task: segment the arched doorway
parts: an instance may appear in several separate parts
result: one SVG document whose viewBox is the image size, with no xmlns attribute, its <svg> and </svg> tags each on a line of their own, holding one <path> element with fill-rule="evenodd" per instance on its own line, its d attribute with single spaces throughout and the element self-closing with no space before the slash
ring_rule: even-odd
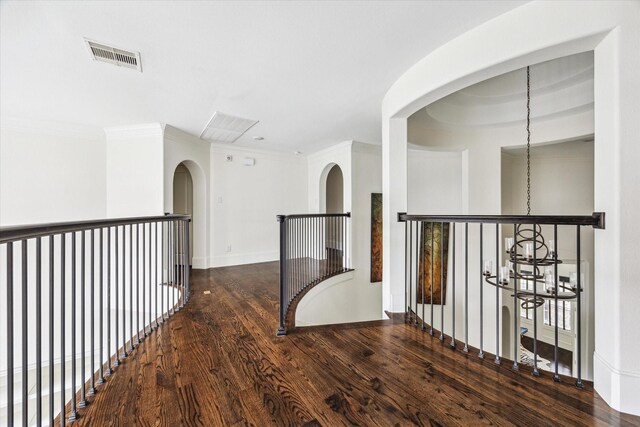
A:
<svg viewBox="0 0 640 427">
<path fill-rule="evenodd" d="M 336 163 L 329 171 L 326 181 L 325 187 L 326 213 L 344 213 L 344 182 L 342 170 Z"/>
<path fill-rule="evenodd" d="M 194 222 L 193 215 L 193 180 L 187 167 L 181 162 L 175 169 L 173 180 L 173 213 L 190 215 L 192 219 L 191 227 L 189 229 L 190 256 L 189 263 L 190 267 L 192 265 L 193 253 L 193 226 Z"/>
<path fill-rule="evenodd" d="M 342 170 L 337 164 L 327 166 L 328 171 L 324 180 L 324 188 L 320 191 L 324 190 L 324 211 L 329 214 L 344 213 L 344 180 Z M 327 218 L 325 233 L 325 246 L 327 259 L 337 262 L 342 263 L 344 252 L 342 237 L 344 233 L 342 222 L 335 218 Z"/>
</svg>

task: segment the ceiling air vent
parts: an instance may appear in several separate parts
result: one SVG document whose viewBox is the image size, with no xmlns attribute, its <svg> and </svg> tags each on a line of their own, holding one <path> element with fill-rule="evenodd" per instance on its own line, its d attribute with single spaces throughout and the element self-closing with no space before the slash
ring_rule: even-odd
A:
<svg viewBox="0 0 640 427">
<path fill-rule="evenodd" d="M 209 122 L 202 132 L 199 138 L 214 142 L 233 143 L 258 122 L 255 120 L 246 119 L 229 115 L 215 111 Z"/>
<path fill-rule="evenodd" d="M 117 66 L 134 69 L 142 72 L 140 54 L 139 52 L 129 51 L 93 41 L 85 38 L 84 40 L 92 59 L 97 61 L 109 63 Z"/>
</svg>

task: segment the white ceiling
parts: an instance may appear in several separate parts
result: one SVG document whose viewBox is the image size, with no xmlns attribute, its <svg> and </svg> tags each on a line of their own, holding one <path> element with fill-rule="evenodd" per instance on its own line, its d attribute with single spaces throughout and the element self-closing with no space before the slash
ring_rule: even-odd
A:
<svg viewBox="0 0 640 427">
<path fill-rule="evenodd" d="M 451 94 L 423 108 L 410 117 L 408 126 L 426 129 L 474 129 L 513 126 L 523 126 L 526 116 L 526 67 L 478 83 Z M 531 119 L 537 122 L 556 119 L 593 110 L 594 98 L 594 72 L 593 51 L 559 58 L 530 66 L 531 107 Z"/>
<path fill-rule="evenodd" d="M 199 137 L 214 111 L 261 121 L 234 144 L 278 150 L 312 152 L 348 138 L 378 144 L 381 138 L 381 100 L 388 89 L 405 70 L 439 46 L 466 31 L 525 2 L 520 1 L 372 2 L 202 2 L 136 1 L 122 2 L 4 1 L 0 3 L 0 114 L 4 117 L 57 121 L 107 127 L 153 122 L 167 123 Z M 82 37 L 141 52 L 143 73 L 89 60 Z M 265 141 L 253 141 L 255 135 L 263 136 Z"/>
</svg>

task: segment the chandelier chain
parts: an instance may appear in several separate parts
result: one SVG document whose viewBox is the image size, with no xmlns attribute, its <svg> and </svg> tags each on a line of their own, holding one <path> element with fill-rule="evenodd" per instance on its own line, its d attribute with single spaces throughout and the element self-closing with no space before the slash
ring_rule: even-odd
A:
<svg viewBox="0 0 640 427">
<path fill-rule="evenodd" d="M 527 120 L 526 124 L 527 132 L 527 147 L 526 151 L 527 159 L 527 215 L 530 215 L 531 209 L 531 182 L 530 169 L 531 171 L 530 162 L 530 102 L 530 68 L 531 67 L 527 66 L 527 105 L 526 103 L 527 111 Z"/>
</svg>

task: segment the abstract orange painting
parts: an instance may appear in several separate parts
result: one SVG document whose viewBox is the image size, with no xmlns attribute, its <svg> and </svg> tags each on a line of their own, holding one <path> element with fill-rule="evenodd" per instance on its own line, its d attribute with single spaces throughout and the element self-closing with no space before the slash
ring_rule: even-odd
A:
<svg viewBox="0 0 640 427">
<path fill-rule="evenodd" d="M 370 283 L 382 282 L 382 198 L 382 193 L 371 193 L 371 252 Z"/>
<path fill-rule="evenodd" d="M 419 264 L 418 288 L 416 294 L 417 302 L 422 304 L 422 291 L 424 288 L 424 304 L 431 304 L 431 295 L 433 295 L 433 304 L 444 304 L 446 300 L 447 266 L 448 258 L 449 232 L 449 223 L 422 223 L 421 243 L 423 250 L 423 256 Z M 433 282 L 432 279 L 432 259 L 433 261 Z"/>
</svg>

